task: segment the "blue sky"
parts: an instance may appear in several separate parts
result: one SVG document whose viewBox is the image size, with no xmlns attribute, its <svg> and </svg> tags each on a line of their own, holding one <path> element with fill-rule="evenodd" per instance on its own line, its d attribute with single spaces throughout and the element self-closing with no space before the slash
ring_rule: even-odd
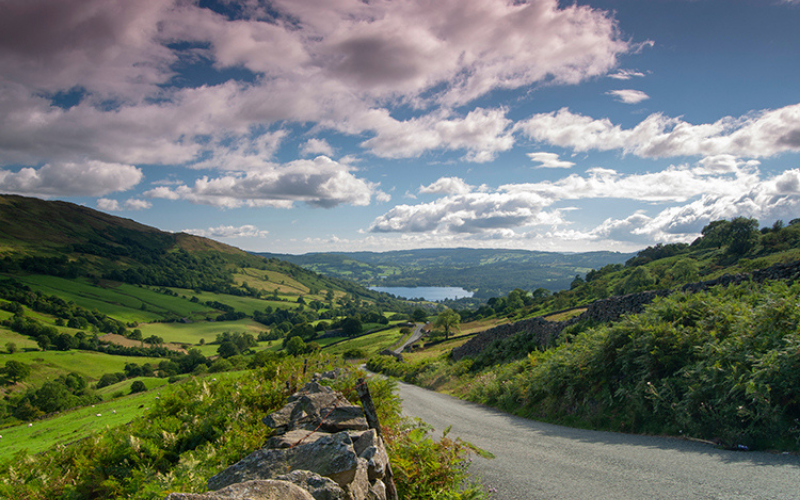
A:
<svg viewBox="0 0 800 500">
<path fill-rule="evenodd" d="M 0 192 L 71 201 L 170 231 L 189 231 L 249 250 L 293 253 L 443 247 L 517 248 L 555 251 L 634 250 L 659 242 L 692 241 L 708 221 L 739 216 L 756 217 L 763 225 L 800 216 L 800 0 L 530 0 L 526 2 L 495 0 L 136 0 L 1 0 L 0 5 Z"/>
</svg>

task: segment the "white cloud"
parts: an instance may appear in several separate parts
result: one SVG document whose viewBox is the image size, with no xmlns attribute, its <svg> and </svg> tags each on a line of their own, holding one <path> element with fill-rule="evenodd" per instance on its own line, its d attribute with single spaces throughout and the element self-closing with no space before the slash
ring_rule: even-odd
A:
<svg viewBox="0 0 800 500">
<path fill-rule="evenodd" d="M 296 202 L 304 202 L 312 206 L 329 208 L 341 204 L 368 205 L 373 194 L 383 201 L 387 195 L 377 193 L 377 185 L 356 177 L 351 171 L 351 167 L 336 162 L 324 156 L 311 160 L 297 160 L 284 165 L 276 165 L 242 173 L 234 173 L 217 178 L 201 177 L 192 186 L 182 185 L 172 188 L 163 185 L 146 192 L 145 196 L 153 198 L 184 199 L 195 203 L 230 208 L 242 206 L 269 206 L 279 208 L 289 208 Z"/>
<path fill-rule="evenodd" d="M 616 72 L 608 75 L 611 78 L 621 80 L 629 80 L 634 77 L 643 77 L 646 75 L 643 73 L 638 71 L 625 69 L 621 69 Z"/>
<path fill-rule="evenodd" d="M 135 211 L 148 209 L 152 207 L 152 203 L 145 200 L 131 198 L 125 201 L 122 206 L 117 200 L 105 198 L 99 198 L 97 201 L 97 206 L 99 210 L 111 212 L 116 212 L 124 210 L 128 210 Z"/>
<path fill-rule="evenodd" d="M 514 139 L 510 129 L 511 121 L 505 115 L 506 109 L 487 109 L 477 108 L 463 117 L 450 117 L 447 112 L 435 113 L 404 121 L 397 121 L 385 110 L 373 110 L 346 124 L 334 125 L 339 129 L 356 126 L 349 131 L 366 130 L 373 130 L 376 136 L 360 144 L 380 157 L 394 158 L 417 157 L 428 151 L 437 149 L 456 150 L 468 150 L 464 160 L 481 163 L 493 160 L 497 153 L 508 150 L 513 147 Z"/>
<path fill-rule="evenodd" d="M 3 165 L 32 165 L 89 158 L 110 163 L 189 165 L 209 156 L 221 157 L 228 148 L 279 123 L 348 123 L 350 134 L 375 133 L 363 146 L 384 157 L 414 156 L 433 149 L 464 150 L 467 161 L 485 162 L 514 144 L 502 112 L 477 110 L 461 118 L 436 115 L 403 122 L 385 118 L 373 123 L 363 118 L 400 102 L 419 108 L 462 105 L 495 89 L 512 89 L 539 82 L 572 84 L 608 72 L 631 46 L 621 37 L 614 19 L 606 12 L 576 5 L 560 7 L 557 0 L 532 0 L 524 4 L 502 0 L 457 0 L 388 2 L 275 0 L 267 7 L 245 2 L 234 20 L 194 3 L 177 0 L 66 0 L 59 2 L 33 0 L 7 3 L 0 25 L 0 116 L 4 117 L 0 140 Z M 247 83 L 199 84 L 180 74 L 182 67 L 206 61 L 221 70 L 232 68 L 253 72 Z M 79 104 L 66 109 L 56 106 L 71 91 Z M 308 144 L 314 154 L 331 154 L 320 144 Z"/>
<path fill-rule="evenodd" d="M 572 162 L 559 159 L 559 155 L 553 153 L 539 152 L 534 153 L 528 153 L 527 155 L 531 160 L 540 164 L 535 168 L 570 168 L 576 165 Z"/>
<path fill-rule="evenodd" d="M 103 196 L 110 193 L 129 190 L 138 184 L 143 176 L 142 171 L 135 166 L 89 160 L 81 163 L 49 163 L 39 168 L 23 168 L 16 171 L 0 170 L 0 192 L 44 197 L 57 196 Z"/>
<path fill-rule="evenodd" d="M 331 145 L 324 139 L 311 138 L 302 146 L 301 154 L 305 156 L 312 155 L 325 155 L 330 157 L 334 155 L 334 151 Z"/>
<path fill-rule="evenodd" d="M 138 211 L 139 210 L 144 210 L 152 208 L 152 203 L 148 201 L 144 200 L 131 198 L 125 201 L 125 208 L 128 210 Z"/>
<path fill-rule="evenodd" d="M 653 114 L 631 129 L 624 129 L 607 119 L 597 119 L 573 113 L 564 108 L 556 112 L 535 115 L 528 120 L 517 124 L 515 128 L 534 140 L 579 151 L 599 150 L 604 151 L 619 149 L 642 157 L 711 156 L 726 154 L 748 158 L 768 157 L 787 151 L 800 151 L 800 103 L 773 110 L 765 110 L 738 118 L 727 117 L 710 124 L 692 125 L 678 118 L 670 118 L 660 114 Z"/>
<path fill-rule="evenodd" d="M 641 102 L 650 98 L 646 93 L 638 90 L 626 89 L 620 90 L 615 90 L 607 92 L 607 95 L 611 95 L 616 97 L 618 101 L 623 103 L 630 104 L 637 104 Z"/>
<path fill-rule="evenodd" d="M 97 199 L 97 208 L 102 211 L 115 212 L 121 210 L 120 204 L 117 200 L 104 198 Z"/>
<path fill-rule="evenodd" d="M 257 227 L 253 225 L 244 225 L 237 227 L 226 225 L 214 227 L 206 229 L 184 229 L 183 232 L 209 238 L 265 238 L 269 233 L 269 231 L 261 230 Z"/>
<path fill-rule="evenodd" d="M 370 232 L 382 233 L 387 232 L 406 232 L 415 233 L 428 232 L 436 234 L 459 233 L 493 233 L 512 228 L 531 225 L 554 224 L 562 220 L 557 212 L 544 212 L 542 208 L 549 204 L 547 200 L 533 193 L 469 193 L 465 194 L 448 196 L 430 203 L 415 205 L 398 205 L 373 221 L 369 228 Z"/>
<path fill-rule="evenodd" d="M 473 190 L 473 186 L 468 185 L 463 179 L 456 177 L 444 177 L 427 186 L 422 186 L 419 188 L 419 192 L 425 194 L 466 194 Z"/>
</svg>

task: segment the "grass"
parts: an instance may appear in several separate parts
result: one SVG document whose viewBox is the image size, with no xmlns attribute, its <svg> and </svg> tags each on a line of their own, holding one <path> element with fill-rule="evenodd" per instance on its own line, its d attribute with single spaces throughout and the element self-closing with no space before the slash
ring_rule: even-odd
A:
<svg viewBox="0 0 800 500">
<path fill-rule="evenodd" d="M 309 288 L 287 275 L 273 271 L 268 271 L 249 268 L 242 269 L 234 275 L 234 282 L 245 282 L 248 286 L 257 290 L 263 290 L 267 292 L 271 292 L 277 288 L 279 293 L 284 293 L 296 295 L 300 294 L 305 295 L 309 293 Z"/>
<path fill-rule="evenodd" d="M 142 381 L 145 385 L 148 391 L 168 385 L 168 379 L 155 377 L 135 377 L 137 378 L 127 379 L 112 385 L 107 386 L 96 390 L 96 394 L 100 396 L 105 400 L 109 400 L 112 399 L 112 395 L 120 391 L 127 395 L 130 393 L 131 385 L 136 381 Z"/>
<path fill-rule="evenodd" d="M 369 355 L 377 353 L 392 346 L 404 337 L 404 334 L 400 333 L 400 328 L 398 327 L 345 341 L 325 349 L 324 352 L 336 355 L 341 354 L 350 349 L 364 349 Z"/>
<path fill-rule="evenodd" d="M 158 395 L 152 391 L 148 391 L 93 405 L 61 412 L 50 418 L 34 421 L 31 426 L 25 424 L 0 430 L 2 437 L 2 446 L 0 446 L 0 461 L 10 458 L 16 453 L 25 450 L 31 454 L 42 452 L 55 446 L 62 445 L 88 437 L 96 431 L 125 424 L 144 414 Z M 123 386 L 127 385 L 127 393 L 134 379 L 121 382 Z M 142 379 L 149 388 L 153 385 L 150 379 Z M 172 391 L 172 387 L 168 387 L 162 390 Z"/>
<path fill-rule="evenodd" d="M 117 356 L 97 352 L 72 350 L 64 352 L 60 351 L 40 351 L 18 352 L 13 355 L 14 360 L 22 362 L 31 366 L 31 376 L 25 383 L 38 386 L 49 379 L 53 379 L 63 374 L 74 372 L 78 373 L 88 380 L 98 380 L 103 374 L 111 372 L 122 372 L 126 363 L 135 363 L 141 365 L 145 363 L 150 363 L 156 365 L 164 359 L 159 358 L 124 356 Z M 4 356 L 3 359 L 12 358 L 9 356 Z"/>
<path fill-rule="evenodd" d="M 546 316 L 542 319 L 555 322 L 565 321 L 581 314 L 587 310 L 586 308 L 580 308 L 563 312 L 558 314 L 554 314 Z"/>
<path fill-rule="evenodd" d="M 165 342 L 184 343 L 198 345 L 202 338 L 206 344 L 214 341 L 217 335 L 226 332 L 247 332 L 257 337 L 259 332 L 268 330 L 267 327 L 250 319 L 244 319 L 235 321 L 217 322 L 202 321 L 191 323 L 155 323 L 143 324 L 139 326 L 145 338 L 154 335 L 162 337 Z M 213 351 L 216 353 L 216 346 Z"/>
<path fill-rule="evenodd" d="M 66 300 L 70 300 L 87 309 L 95 309 L 104 314 L 125 322 L 150 322 L 172 316 L 185 317 L 204 317 L 214 310 L 203 304 L 193 303 L 186 299 L 164 294 L 152 289 L 128 284 L 101 282 L 102 286 L 93 285 L 84 279 L 70 280 L 51 276 L 31 275 L 16 278 L 34 289 L 50 295 L 57 295 Z"/>
</svg>

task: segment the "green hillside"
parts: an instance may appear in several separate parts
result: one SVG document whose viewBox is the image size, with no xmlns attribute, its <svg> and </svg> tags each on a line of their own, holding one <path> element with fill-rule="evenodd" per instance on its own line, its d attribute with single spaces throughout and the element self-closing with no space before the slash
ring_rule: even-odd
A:
<svg viewBox="0 0 800 500">
<path fill-rule="evenodd" d="M 643 250 L 624 264 L 609 265 L 573 280 L 570 289 L 555 293 L 530 294 L 520 289 L 493 299 L 477 310 L 460 310 L 461 321 L 513 321 L 538 317 L 562 322 L 585 311 L 588 305 L 612 307 L 623 303 L 638 304 L 638 298 L 649 297 L 640 313 L 630 312 L 611 322 L 591 318 L 568 323 L 554 338 L 538 337 L 534 327 L 506 328 L 506 333 L 492 337 L 457 363 L 449 357 L 450 350 L 464 343 L 464 336 L 445 343 L 450 348 L 445 352 L 436 341 L 421 351 L 405 354 L 406 363 L 399 363 L 391 356 L 372 357 L 368 368 L 527 417 L 586 428 L 688 437 L 712 441 L 726 448 L 800 450 L 800 349 L 800 282 L 800 219 L 759 229 L 755 219 L 738 218 L 710 223 L 693 244 L 656 245 Z M 617 301 L 596 302 L 616 295 Z"/>
<path fill-rule="evenodd" d="M 191 373 L 218 372 L 260 366 L 271 353 L 282 349 L 288 337 L 301 337 L 305 353 L 320 348 L 315 340 L 325 329 L 336 333 L 345 320 L 360 325 L 384 326 L 392 314 L 410 312 L 411 305 L 347 281 L 323 276 L 276 258 L 266 259 L 214 241 L 185 234 L 173 234 L 72 204 L 12 196 L 0 196 L 0 394 L 6 397 L 0 405 L 0 427 L 41 417 L 45 413 L 93 403 L 118 392 L 109 388 L 147 377 L 171 379 Z"/>
<path fill-rule="evenodd" d="M 520 288 L 530 291 L 540 288 L 555 291 L 567 288 L 576 275 L 611 264 L 623 263 L 634 255 L 615 252 L 593 252 L 569 254 L 520 250 L 486 249 L 461 249 L 425 249 L 377 253 L 373 252 L 360 252 L 312 253 L 301 255 L 276 254 L 262 253 L 258 255 L 283 259 L 322 274 L 349 279 L 366 286 L 455 286 L 474 291 L 476 299 L 485 299 L 507 293 L 515 288 Z"/>
</svg>

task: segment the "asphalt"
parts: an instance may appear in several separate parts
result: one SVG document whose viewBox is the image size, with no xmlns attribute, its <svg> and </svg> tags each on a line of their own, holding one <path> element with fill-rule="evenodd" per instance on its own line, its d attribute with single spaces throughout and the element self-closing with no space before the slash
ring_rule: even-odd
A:
<svg viewBox="0 0 800 500">
<path fill-rule="evenodd" d="M 469 470 L 490 491 L 492 500 L 538 500 L 542 499 L 593 500 L 800 500 L 800 456 L 789 454 L 721 450 L 707 444 L 678 439 L 581 430 L 542 423 L 509 415 L 500 411 L 406 384 L 399 384 L 405 414 L 420 418 L 435 428 L 437 436 L 447 427 L 451 425 L 451 436 L 456 436 L 496 455 L 492 460 L 474 457 Z"/>
</svg>

